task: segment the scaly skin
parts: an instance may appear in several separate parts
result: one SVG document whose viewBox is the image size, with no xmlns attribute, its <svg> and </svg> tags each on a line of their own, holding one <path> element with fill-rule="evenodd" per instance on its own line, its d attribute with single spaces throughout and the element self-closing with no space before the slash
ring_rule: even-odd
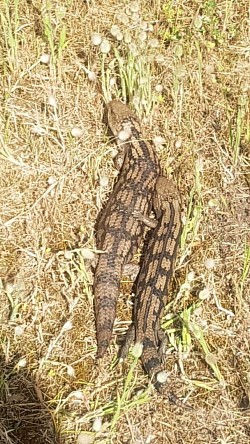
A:
<svg viewBox="0 0 250 444">
<path fill-rule="evenodd" d="M 119 140 L 120 131 L 125 131 L 128 136 L 123 144 L 124 148 L 124 161 L 117 181 L 97 224 L 97 247 L 105 252 L 100 254 L 94 277 L 94 290 L 98 357 L 103 357 L 109 344 L 111 336 L 116 313 L 116 307 L 124 265 L 130 262 L 140 245 L 145 233 L 145 223 L 134 216 L 133 212 L 140 212 L 144 217 L 149 217 L 151 210 L 156 181 L 160 173 L 160 166 L 152 144 L 144 141 L 138 120 L 134 113 L 125 105 L 119 101 L 113 100 L 108 105 L 108 122 L 114 136 Z"/>
<path fill-rule="evenodd" d="M 145 370 L 152 380 L 157 390 L 162 391 L 164 385 L 157 380 L 157 375 L 163 371 L 161 363 L 161 348 L 164 335 L 161 329 L 160 324 L 164 308 L 168 300 L 168 290 L 174 267 L 181 230 L 180 208 L 178 200 L 178 193 L 172 181 L 162 176 L 158 180 L 156 184 L 156 192 L 153 205 L 156 215 L 155 227 L 150 233 L 150 238 L 140 272 L 138 278 L 135 298 L 134 315 L 134 321 L 127 334 L 126 340 L 121 352 L 121 357 L 125 357 L 128 351 L 130 345 L 133 340 L 143 345 L 141 358 L 143 366 Z M 140 213 L 134 215 L 147 224 L 152 226 L 152 220 L 149 220 Z"/>
</svg>

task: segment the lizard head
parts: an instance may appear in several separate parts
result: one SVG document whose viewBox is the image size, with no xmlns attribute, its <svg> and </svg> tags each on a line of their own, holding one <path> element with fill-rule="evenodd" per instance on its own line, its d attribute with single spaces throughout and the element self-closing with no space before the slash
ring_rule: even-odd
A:
<svg viewBox="0 0 250 444">
<path fill-rule="evenodd" d="M 164 176 L 160 176 L 157 180 L 155 188 L 154 205 L 155 208 L 163 209 L 167 208 L 170 201 L 176 200 L 178 201 L 179 196 L 178 191 L 173 181 L 170 179 Z"/>
<path fill-rule="evenodd" d="M 132 121 L 137 121 L 137 117 L 129 107 L 120 101 L 118 100 L 112 100 L 107 104 L 108 118 L 108 123 L 110 128 L 115 136 L 118 136 L 119 132 L 125 129 L 127 123 Z"/>
</svg>

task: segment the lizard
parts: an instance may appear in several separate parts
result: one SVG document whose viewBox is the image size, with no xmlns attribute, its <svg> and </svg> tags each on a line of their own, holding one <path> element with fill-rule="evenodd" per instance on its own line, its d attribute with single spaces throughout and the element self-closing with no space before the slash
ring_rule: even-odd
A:
<svg viewBox="0 0 250 444">
<path fill-rule="evenodd" d="M 128 106 L 117 100 L 112 100 L 107 106 L 109 126 L 118 144 L 124 153 L 124 160 L 117 181 L 99 218 L 96 225 L 96 238 L 97 248 L 103 251 L 99 256 L 95 272 L 93 285 L 94 291 L 94 300 L 96 324 L 97 348 L 97 358 L 103 357 L 109 345 L 116 313 L 116 306 L 119 293 L 121 276 L 125 265 L 129 263 L 138 249 L 145 234 L 146 228 L 145 223 L 132 214 L 136 211 L 148 218 L 151 212 L 156 181 L 161 172 L 160 164 L 152 143 L 147 142 L 143 137 L 138 119 Z"/>
<path fill-rule="evenodd" d="M 168 290 L 174 267 L 181 231 L 181 214 L 177 190 L 173 182 L 166 177 L 160 176 L 157 180 L 153 205 L 156 216 L 156 220 L 149 219 L 139 212 L 134 212 L 134 216 L 143 221 L 147 225 L 154 228 L 149 234 L 150 236 L 146 251 L 138 277 L 135 294 L 134 315 L 134 321 L 127 333 L 124 344 L 120 352 L 120 357 L 124 359 L 132 342 L 140 343 L 142 347 L 141 361 L 146 372 L 152 380 L 156 389 L 160 392 L 164 392 L 164 384 L 167 378 L 167 374 L 163 370 L 161 362 L 164 333 L 160 326 L 160 322 L 168 299 Z"/>
</svg>

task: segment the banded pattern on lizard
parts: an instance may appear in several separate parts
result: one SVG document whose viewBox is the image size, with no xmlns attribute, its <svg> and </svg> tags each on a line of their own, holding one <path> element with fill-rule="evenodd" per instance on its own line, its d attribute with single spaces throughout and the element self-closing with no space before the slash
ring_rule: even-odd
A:
<svg viewBox="0 0 250 444">
<path fill-rule="evenodd" d="M 146 230 L 145 223 L 133 215 L 134 211 L 138 212 L 144 216 L 149 217 L 152 207 L 156 181 L 160 174 L 160 165 L 152 144 L 147 142 L 143 138 L 138 120 L 134 113 L 120 101 L 114 100 L 108 104 L 108 123 L 115 137 L 119 140 L 119 136 L 126 134 L 126 140 L 122 144 L 124 151 L 124 161 L 117 181 L 97 224 L 97 247 L 105 252 L 100 254 L 94 277 L 94 289 L 98 358 L 103 356 L 109 344 L 115 319 L 117 298 L 119 293 L 120 281 L 124 265 L 130 262 L 140 245 Z"/>
<path fill-rule="evenodd" d="M 157 390 L 162 391 L 164 385 L 166 375 L 162 373 L 161 357 L 164 334 L 160 327 L 160 323 L 164 308 L 168 299 L 168 287 L 173 274 L 173 270 L 176 257 L 181 230 L 181 226 L 180 209 L 177 190 L 173 182 L 166 177 L 160 176 L 156 184 L 156 192 L 154 198 L 153 206 L 156 214 L 156 221 L 148 220 L 148 218 L 139 213 L 134 214 L 138 219 L 144 221 L 145 225 L 155 226 L 150 233 L 150 237 L 146 252 L 138 278 L 136 290 L 134 310 L 134 320 L 127 334 L 124 345 L 121 350 L 120 356 L 123 358 L 127 355 L 129 347 L 134 339 L 136 343 L 141 343 L 143 348 L 141 358 L 143 367 L 152 380 Z"/>
</svg>

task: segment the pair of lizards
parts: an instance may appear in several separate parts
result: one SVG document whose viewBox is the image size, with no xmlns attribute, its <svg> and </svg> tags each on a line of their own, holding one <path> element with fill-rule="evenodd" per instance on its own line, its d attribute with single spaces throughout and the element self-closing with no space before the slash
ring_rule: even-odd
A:
<svg viewBox="0 0 250 444">
<path fill-rule="evenodd" d="M 150 237 L 143 263 L 137 279 L 134 313 L 134 321 L 127 334 L 125 343 L 120 356 L 125 357 L 132 340 L 142 343 L 142 352 L 141 359 L 144 368 L 153 381 L 156 388 L 161 391 L 165 381 L 164 375 L 161 364 L 161 348 L 163 337 L 163 333 L 160 327 L 160 322 L 167 299 L 169 283 L 172 276 L 181 229 L 180 212 L 177 191 L 172 181 L 161 175 L 161 168 L 156 154 L 153 145 L 143 139 L 139 122 L 136 116 L 129 107 L 114 99 L 108 105 L 108 123 L 124 155 L 124 159 L 118 179 L 97 224 L 97 247 L 105 252 L 100 254 L 95 273 L 94 284 L 98 358 L 103 357 L 106 351 L 110 341 L 116 313 L 116 305 L 119 292 L 121 278 L 125 263 L 129 263 L 140 246 L 148 227 L 151 227 Z M 156 219 L 152 220 L 149 215 L 153 209 Z"/>
</svg>

